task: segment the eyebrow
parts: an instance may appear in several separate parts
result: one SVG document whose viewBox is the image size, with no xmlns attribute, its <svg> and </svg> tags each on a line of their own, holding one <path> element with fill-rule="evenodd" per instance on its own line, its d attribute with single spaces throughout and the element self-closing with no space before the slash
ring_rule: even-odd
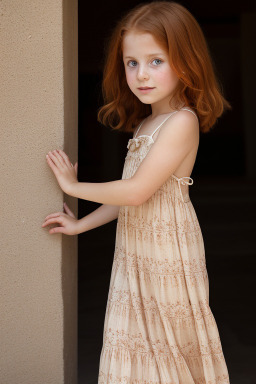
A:
<svg viewBox="0 0 256 384">
<path fill-rule="evenodd" d="M 164 55 L 164 53 L 151 53 L 153 54 L 149 54 L 147 57 L 157 56 L 162 55 Z M 124 57 L 127 58 L 132 58 L 134 57 L 128 56 Z"/>
</svg>

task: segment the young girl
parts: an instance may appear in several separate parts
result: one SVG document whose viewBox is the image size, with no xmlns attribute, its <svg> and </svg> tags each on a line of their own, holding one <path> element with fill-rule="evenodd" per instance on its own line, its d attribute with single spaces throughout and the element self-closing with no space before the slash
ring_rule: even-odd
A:
<svg viewBox="0 0 256 384">
<path fill-rule="evenodd" d="M 122 18 L 113 31 L 108 46 L 103 78 L 103 92 L 105 103 L 99 112 L 98 118 L 103 124 L 134 133 L 127 146 L 128 150 L 121 180 L 104 183 L 83 183 L 77 181 L 77 165 L 73 168 L 68 157 L 62 150 L 50 152 L 47 161 L 63 191 L 71 196 L 103 204 L 95 211 L 77 222 L 69 207 L 65 208 L 67 214 L 60 212 L 47 216 L 43 226 L 56 223 L 61 226 L 51 229 L 50 233 L 61 232 L 67 234 L 81 233 L 118 218 L 115 249 L 106 311 L 98 380 L 98 384 L 229 384 L 229 377 L 216 322 L 209 306 L 209 285 L 202 234 L 195 211 L 189 196 L 188 186 L 194 183 L 190 176 L 194 166 L 198 149 L 200 132 L 208 132 L 225 109 L 232 108 L 221 93 L 202 31 L 193 16 L 179 3 L 162 1 L 138 5 Z"/>
</svg>

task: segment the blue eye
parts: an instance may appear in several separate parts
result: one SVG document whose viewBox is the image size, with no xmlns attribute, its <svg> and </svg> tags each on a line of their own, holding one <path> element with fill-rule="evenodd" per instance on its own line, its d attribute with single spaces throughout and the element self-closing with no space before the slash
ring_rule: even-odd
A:
<svg viewBox="0 0 256 384">
<path fill-rule="evenodd" d="M 128 60 L 127 66 L 134 67 L 137 65 L 130 65 L 130 63 L 138 63 L 134 60 L 130 60 L 129 62 Z M 160 59 L 155 59 L 151 62 L 157 61 L 161 63 L 155 65 L 153 66 L 157 66 L 160 65 L 163 61 Z"/>
<path fill-rule="evenodd" d="M 156 61 L 160 61 L 162 64 L 162 60 L 160 59 L 154 59 L 153 62 Z"/>
<path fill-rule="evenodd" d="M 132 60 L 127 63 L 128 67 L 129 65 L 129 63 L 134 62 L 132 63 L 137 62 Z M 134 67 L 133 65 L 132 67 Z"/>
</svg>

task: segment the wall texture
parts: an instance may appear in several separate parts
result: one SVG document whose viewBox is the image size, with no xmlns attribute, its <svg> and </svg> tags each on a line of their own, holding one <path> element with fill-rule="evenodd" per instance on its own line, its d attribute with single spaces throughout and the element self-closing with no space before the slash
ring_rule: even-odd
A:
<svg viewBox="0 0 256 384">
<path fill-rule="evenodd" d="M 50 213 L 62 211 L 63 194 L 52 171 L 46 162 L 45 155 L 50 150 L 61 148 L 67 153 L 74 164 L 77 160 L 77 111 L 78 107 L 77 82 L 78 78 L 77 51 L 77 0 L 22 0 L 1 0 L 0 5 L 1 43 L 1 85 L 0 100 L 1 126 L 0 130 L 1 170 L 0 188 L 1 210 L 0 244 L 1 248 L 0 309 L 1 313 L 0 322 L 0 384 L 76 384 L 77 376 L 77 237 L 55 234 L 49 235 L 49 227 L 41 228 L 45 217 Z M 65 200 L 77 216 L 77 200 L 65 195 Z"/>
</svg>

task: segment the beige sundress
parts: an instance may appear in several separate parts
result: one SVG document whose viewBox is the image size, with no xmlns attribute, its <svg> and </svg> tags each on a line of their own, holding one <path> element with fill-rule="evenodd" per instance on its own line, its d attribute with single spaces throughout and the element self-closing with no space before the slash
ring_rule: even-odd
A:
<svg viewBox="0 0 256 384">
<path fill-rule="evenodd" d="M 179 177 L 172 175 L 146 202 L 138 206 L 120 206 L 117 224 L 115 249 L 105 316 L 102 347 L 99 366 L 98 384 L 229 384 L 229 377 L 217 326 L 209 305 L 209 284 L 205 258 L 204 242 L 197 216 L 189 196 L 188 186 L 194 183 L 190 177 Z M 143 122 L 139 126 L 134 137 L 128 141 L 128 150 L 125 160 L 122 179 L 131 178 L 154 143 L 153 135 L 171 115 L 179 111 L 173 111 L 155 130 L 152 135 L 136 136 Z M 182 108 L 194 113 L 190 108 Z"/>
</svg>

